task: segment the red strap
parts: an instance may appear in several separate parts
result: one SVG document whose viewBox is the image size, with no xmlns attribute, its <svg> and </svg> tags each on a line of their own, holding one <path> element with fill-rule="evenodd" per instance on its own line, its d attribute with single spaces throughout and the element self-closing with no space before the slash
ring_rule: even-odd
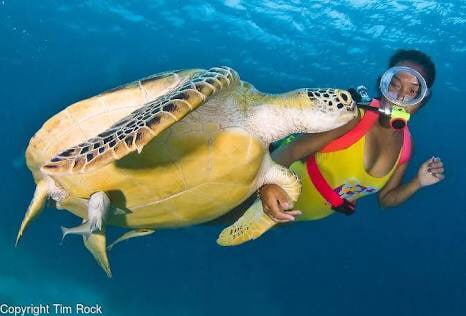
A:
<svg viewBox="0 0 466 316">
<path fill-rule="evenodd" d="M 361 119 L 355 127 L 351 130 L 345 134 L 331 142 L 325 146 L 319 151 L 323 153 L 336 151 L 348 148 L 362 138 L 377 120 L 379 116 L 378 112 L 370 111 L 366 111 Z M 380 100 L 373 99 L 369 105 L 375 107 L 380 107 Z"/>
<path fill-rule="evenodd" d="M 306 164 L 308 174 L 312 182 L 317 190 L 326 201 L 330 203 L 332 207 L 338 207 L 344 204 L 344 200 L 339 196 L 339 194 L 335 192 L 324 178 L 319 169 L 314 155 L 312 155 L 307 159 Z"/>
<path fill-rule="evenodd" d="M 370 111 L 366 111 L 361 119 L 354 128 L 342 136 L 326 145 L 320 152 L 332 152 L 348 148 L 364 136 L 377 120 L 379 116 L 378 112 Z M 333 208 L 337 208 L 341 206 L 345 203 L 344 199 L 332 189 L 319 170 L 314 154 L 307 159 L 306 164 L 308 174 L 314 186 L 321 195 Z M 380 105 L 379 100 L 373 99 L 370 105 L 374 107 L 379 107 Z"/>
</svg>

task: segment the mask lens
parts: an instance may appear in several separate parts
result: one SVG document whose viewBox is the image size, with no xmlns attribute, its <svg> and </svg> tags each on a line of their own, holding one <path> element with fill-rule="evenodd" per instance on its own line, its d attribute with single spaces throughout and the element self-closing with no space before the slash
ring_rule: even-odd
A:
<svg viewBox="0 0 466 316">
<path fill-rule="evenodd" d="M 393 67 L 387 70 L 382 77 L 380 83 L 380 89 L 384 97 L 391 103 L 400 106 L 406 106 L 418 104 L 424 99 L 427 94 L 427 88 L 425 80 L 420 73 L 413 69 L 408 67 L 400 67 Z"/>
</svg>

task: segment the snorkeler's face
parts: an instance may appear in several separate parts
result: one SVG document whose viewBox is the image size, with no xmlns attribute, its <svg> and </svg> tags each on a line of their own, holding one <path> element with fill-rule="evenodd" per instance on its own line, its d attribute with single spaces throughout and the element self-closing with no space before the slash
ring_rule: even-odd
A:
<svg viewBox="0 0 466 316">
<path fill-rule="evenodd" d="M 413 75 L 409 73 L 405 72 L 400 72 L 393 76 L 393 77 L 388 88 L 388 92 L 392 98 L 398 100 L 403 101 L 407 101 L 415 99 L 419 95 L 421 87 L 418 79 Z M 417 64 L 410 61 L 403 61 L 395 65 L 398 66 L 403 66 L 411 68 L 415 70 L 421 74 L 425 79 L 426 73 L 423 67 Z M 409 113 L 413 114 L 427 101 L 423 101 L 415 105 L 408 105 L 403 108 Z"/>
<path fill-rule="evenodd" d="M 395 99 L 401 101 L 405 101 L 412 100 L 418 96 L 420 85 L 418 79 L 414 76 L 405 72 L 401 72 L 394 75 L 391 80 L 388 89 L 388 93 Z"/>
</svg>

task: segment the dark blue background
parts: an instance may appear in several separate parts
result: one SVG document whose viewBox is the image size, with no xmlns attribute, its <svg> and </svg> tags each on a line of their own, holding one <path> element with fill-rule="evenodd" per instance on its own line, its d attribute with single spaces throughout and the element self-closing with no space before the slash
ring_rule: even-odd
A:
<svg viewBox="0 0 466 316">
<path fill-rule="evenodd" d="M 466 1 L 377 1 L 363 0 L 341 1 L 274 1 L 270 0 L 182 1 L 22 1 L 2 0 L 0 4 L 0 77 L 2 153 L 0 160 L 2 166 L 1 197 L 3 201 L 0 234 L 0 304 L 79 303 L 103 305 L 105 315 L 307 315 L 464 315 L 466 311 L 466 221 L 464 199 L 465 116 L 464 112 L 466 55 Z M 374 197 L 361 200 L 358 212 L 354 217 L 334 216 L 322 221 L 293 224 L 273 230 L 254 242 L 235 248 L 221 248 L 214 243 L 222 226 L 201 226 L 183 229 L 158 231 L 154 235 L 120 244 L 109 254 L 114 277 L 109 280 L 84 247 L 80 238 L 68 238 L 60 248 L 60 225 L 75 225 L 80 221 L 69 213 L 47 208 L 27 231 L 19 248 L 13 247 L 18 227 L 34 191 L 34 183 L 23 158 L 29 139 L 45 120 L 71 103 L 124 83 L 164 70 L 228 65 L 236 69 L 243 79 L 268 92 L 282 92 L 303 87 L 347 87 L 365 83 L 374 92 L 375 79 L 386 69 L 387 59 L 398 48 L 418 48 L 431 55 L 439 70 L 431 102 L 411 121 L 416 147 L 407 177 L 413 176 L 422 162 L 434 155 L 440 156 L 446 164 L 447 180 L 421 191 L 400 208 L 380 210 Z M 111 237 L 122 230 L 112 230 Z"/>
</svg>

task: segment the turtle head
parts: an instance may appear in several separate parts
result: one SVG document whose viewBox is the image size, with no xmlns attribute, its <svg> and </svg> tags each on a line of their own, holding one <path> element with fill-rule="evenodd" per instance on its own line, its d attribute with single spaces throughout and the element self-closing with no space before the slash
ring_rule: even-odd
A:
<svg viewBox="0 0 466 316">
<path fill-rule="evenodd" d="M 329 88 L 305 89 L 299 90 L 298 94 L 302 102 L 297 102 L 302 113 L 299 117 L 295 117 L 298 126 L 301 132 L 310 133 L 322 132 L 342 126 L 358 116 L 358 110 L 356 104 L 351 95 L 348 91 L 344 90 Z"/>
<path fill-rule="evenodd" d="M 349 122 L 358 116 L 358 110 L 356 104 L 351 95 L 348 91 L 337 89 L 330 88 L 326 89 L 301 89 L 277 95 L 264 94 L 253 108 L 246 122 L 249 129 L 267 144 L 276 141 L 294 133 L 316 133 L 323 132 L 337 128 Z"/>
</svg>

